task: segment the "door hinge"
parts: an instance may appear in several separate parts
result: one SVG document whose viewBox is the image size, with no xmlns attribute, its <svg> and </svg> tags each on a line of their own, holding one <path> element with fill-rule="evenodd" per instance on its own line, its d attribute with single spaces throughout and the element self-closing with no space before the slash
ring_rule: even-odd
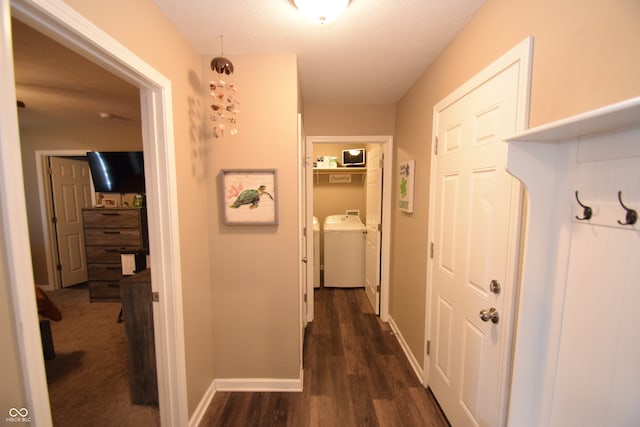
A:
<svg viewBox="0 0 640 427">
<path fill-rule="evenodd" d="M 385 160 L 381 159 L 379 161 L 379 169 L 383 169 L 384 167 L 384 161 Z"/>
<path fill-rule="evenodd" d="M 155 291 L 153 291 L 152 294 L 152 301 L 155 302 L 159 302 L 159 292 Z"/>
<path fill-rule="evenodd" d="M 426 350 L 426 354 L 429 355 L 430 355 L 430 353 L 431 341 L 429 340 L 427 341 Z"/>
<path fill-rule="evenodd" d="M 62 266 L 61 264 L 57 264 L 56 267 L 57 271 L 62 271 Z"/>
<path fill-rule="evenodd" d="M 303 227 L 303 236 L 306 237 L 307 237 L 307 227 Z"/>
<path fill-rule="evenodd" d="M 377 285 L 376 292 L 379 293 L 381 292 L 381 285 L 379 285 L 381 284 Z"/>
<path fill-rule="evenodd" d="M 51 218 L 52 225 L 53 224 L 57 224 L 57 216 L 56 218 L 55 216 Z"/>
<path fill-rule="evenodd" d="M 305 292 L 304 297 L 304 303 L 307 303 L 307 295 Z"/>
<path fill-rule="evenodd" d="M 377 226 L 377 230 L 378 232 L 382 232 L 382 224 L 378 224 Z"/>
<path fill-rule="evenodd" d="M 437 157 L 438 151 L 438 145 L 439 141 L 438 136 L 435 136 L 434 139 L 434 153 Z"/>
<path fill-rule="evenodd" d="M 434 244 L 432 241 L 430 244 L 430 258 L 433 259 L 434 257 Z"/>
</svg>

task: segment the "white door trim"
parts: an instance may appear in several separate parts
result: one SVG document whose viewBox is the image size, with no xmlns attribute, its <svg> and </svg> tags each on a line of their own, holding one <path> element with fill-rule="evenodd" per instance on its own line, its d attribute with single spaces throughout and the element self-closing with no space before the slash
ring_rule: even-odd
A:
<svg viewBox="0 0 640 427">
<path fill-rule="evenodd" d="M 389 135 L 378 135 L 374 136 L 306 136 L 307 153 L 313 153 L 313 144 L 317 143 L 332 144 L 374 143 L 382 144 L 384 157 L 383 205 L 382 210 L 382 228 L 383 232 L 381 244 L 381 280 L 380 303 L 380 318 L 385 322 L 389 321 L 390 252 L 391 241 L 390 236 L 391 226 L 393 170 L 393 137 Z M 313 168 L 308 168 L 306 195 L 312 202 L 313 186 Z M 308 304 L 312 307 L 314 303 L 313 294 L 313 281 L 311 281 L 311 287 L 308 291 Z M 308 215 L 307 222 L 308 227 L 312 227 L 312 215 Z M 301 203 L 304 203 L 305 198 L 301 196 Z M 313 307 L 308 311 L 313 315 Z M 313 321 L 312 317 L 307 321 Z"/>
<path fill-rule="evenodd" d="M 437 134 L 439 127 L 439 114 L 448 107 L 507 68 L 517 64 L 522 71 L 519 75 L 517 111 L 515 129 L 524 130 L 528 125 L 530 98 L 531 70 L 533 50 L 533 37 L 528 37 L 435 105 L 433 113 L 433 139 Z M 430 324 L 429 320 L 431 315 L 433 295 L 432 273 L 433 269 L 433 258 L 427 257 L 427 269 L 425 324 L 425 339 L 423 373 L 423 384 L 428 385 L 430 377 L 430 356 L 427 352 L 431 336 Z M 430 161 L 432 166 L 430 173 L 429 208 L 428 242 L 433 242 L 436 231 L 434 221 L 436 210 L 436 168 L 437 156 L 432 148 Z M 509 392 L 508 388 L 503 391 L 504 395 L 500 402 L 495 402 L 504 408 L 503 415 L 505 415 Z M 514 258 L 507 260 L 515 277 L 518 260 Z M 509 296 L 512 307 L 514 298 L 518 291 L 514 289 Z M 513 254 L 517 249 L 517 240 L 512 238 L 514 247 L 508 253 Z M 512 216 L 517 216 L 519 211 L 515 206 L 511 213 Z M 508 345 L 512 347 L 515 336 L 512 336 Z M 511 230 L 512 234 L 517 232 L 517 230 Z M 517 320 L 515 311 L 513 318 Z M 513 328 L 508 334 L 512 335 Z M 516 287 L 520 283 L 516 281 Z M 506 378 L 509 372 L 505 372 Z"/>
<path fill-rule="evenodd" d="M 140 88 L 147 188 L 147 199 L 151 264 L 153 268 L 152 288 L 161 294 L 160 302 L 154 305 L 154 318 L 160 410 L 160 418 L 163 425 L 187 425 L 188 418 L 181 281 L 175 162 L 171 82 L 131 52 L 63 2 L 58 0 L 11 1 L 1 0 L 3 34 L 9 34 L 10 12 L 23 21 L 80 53 L 122 78 Z M 24 386 L 30 413 L 36 425 L 51 425 L 51 418 L 38 324 L 34 315 L 36 308 L 33 281 L 23 185 L 16 184 L 16 176 L 22 181 L 21 155 L 17 119 L 11 41 L 11 37 L 3 37 L 0 68 L 2 92 L 7 94 L 0 102 L 0 164 L 3 176 L 1 187 L 7 199 L 1 214 L 2 225 L 6 233 L 11 293 L 15 310 L 16 335 L 24 338 L 19 340 L 19 355 L 23 364 Z"/>
<path fill-rule="evenodd" d="M 53 210 L 51 190 L 49 177 L 44 168 L 44 158 L 56 156 L 84 156 L 88 150 L 35 150 L 35 159 L 41 222 L 44 239 L 43 245 L 45 253 L 48 282 L 46 284 L 38 283 L 35 284 L 45 290 L 52 290 L 61 288 L 60 277 L 56 272 L 56 268 L 57 258 L 55 252 L 55 242 L 56 238 L 54 229 L 51 225 L 50 219 L 53 215 Z M 95 196 L 93 191 L 92 190 L 92 201 Z M 91 186 L 93 190 L 93 184 L 91 181 Z"/>
</svg>

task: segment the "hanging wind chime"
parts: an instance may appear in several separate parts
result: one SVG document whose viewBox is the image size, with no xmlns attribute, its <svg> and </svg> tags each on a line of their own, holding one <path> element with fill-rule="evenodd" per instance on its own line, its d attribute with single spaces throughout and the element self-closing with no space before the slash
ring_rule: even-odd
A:
<svg viewBox="0 0 640 427">
<path fill-rule="evenodd" d="M 232 136 L 237 135 L 238 131 L 236 126 L 237 122 L 236 116 L 239 112 L 238 107 L 239 103 L 235 98 L 237 87 L 233 84 L 226 81 L 221 78 L 223 74 L 229 75 L 234 73 L 234 67 L 231 61 L 223 56 L 223 36 L 220 35 L 221 55 L 212 59 L 211 64 L 211 69 L 217 72 L 221 76 L 216 80 L 209 81 L 210 94 L 213 99 L 211 106 L 212 111 L 209 119 L 213 122 L 213 134 L 216 139 L 224 138 L 226 130 Z"/>
</svg>

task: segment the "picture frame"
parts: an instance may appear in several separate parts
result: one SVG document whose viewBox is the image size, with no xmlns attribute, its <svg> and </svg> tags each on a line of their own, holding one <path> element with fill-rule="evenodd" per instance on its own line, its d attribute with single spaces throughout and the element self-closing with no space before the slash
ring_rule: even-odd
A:
<svg viewBox="0 0 640 427">
<path fill-rule="evenodd" d="M 221 169 L 220 174 L 220 193 L 222 212 L 223 225 L 278 225 L 278 217 L 277 169 Z"/>
<path fill-rule="evenodd" d="M 399 164 L 399 192 L 400 196 L 399 205 L 400 210 L 409 213 L 413 213 L 415 177 L 415 160 L 409 160 Z"/>
<path fill-rule="evenodd" d="M 102 199 L 102 205 L 106 208 L 115 208 L 119 207 L 120 203 L 120 198 L 116 196 L 108 195 L 110 196 L 103 196 Z"/>
</svg>

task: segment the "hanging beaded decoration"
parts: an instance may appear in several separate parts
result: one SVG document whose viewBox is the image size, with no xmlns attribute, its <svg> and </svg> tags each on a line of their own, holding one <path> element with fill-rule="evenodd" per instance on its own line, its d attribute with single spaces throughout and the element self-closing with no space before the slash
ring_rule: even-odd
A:
<svg viewBox="0 0 640 427">
<path fill-rule="evenodd" d="M 237 90 L 236 85 L 221 79 L 209 81 L 210 95 L 213 99 L 211 106 L 212 111 L 209 119 L 213 122 L 213 134 L 216 139 L 223 138 L 227 129 L 229 134 L 233 136 L 237 135 L 238 131 L 236 126 L 237 122 L 236 116 L 239 112 L 239 103 L 235 97 Z M 233 74 L 234 68 L 232 62 L 223 56 L 222 43 L 223 36 L 220 36 L 221 44 L 221 56 L 213 58 L 211 62 L 211 69 L 215 71 L 220 75 L 224 74 L 228 75 Z"/>
</svg>

